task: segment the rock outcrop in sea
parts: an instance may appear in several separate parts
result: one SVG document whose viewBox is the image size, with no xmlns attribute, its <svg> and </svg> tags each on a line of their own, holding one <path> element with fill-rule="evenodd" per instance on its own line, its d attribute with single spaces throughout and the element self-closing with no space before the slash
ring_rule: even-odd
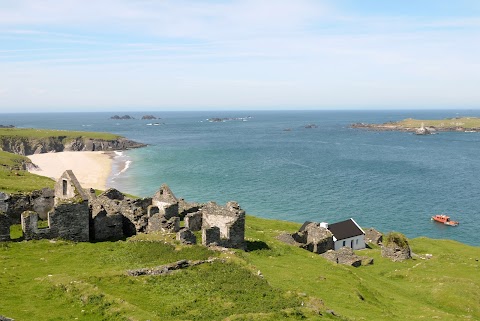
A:
<svg viewBox="0 0 480 321">
<path fill-rule="evenodd" d="M 119 115 L 115 115 L 109 118 L 112 118 L 110 119 L 119 120 L 126 120 L 135 119 L 135 118 L 129 115 L 117 116 Z"/>
<path fill-rule="evenodd" d="M 145 120 L 153 120 L 158 119 L 156 116 L 152 115 L 145 115 L 140 119 Z"/>
</svg>

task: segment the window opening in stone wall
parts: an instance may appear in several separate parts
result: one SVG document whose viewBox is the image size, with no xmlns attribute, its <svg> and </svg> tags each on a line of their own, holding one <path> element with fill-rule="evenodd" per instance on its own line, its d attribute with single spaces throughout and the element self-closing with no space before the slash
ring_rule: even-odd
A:
<svg viewBox="0 0 480 321">
<path fill-rule="evenodd" d="M 67 180 L 63 180 L 63 186 L 62 184 L 63 190 L 63 195 L 66 196 L 67 194 Z"/>
<path fill-rule="evenodd" d="M 49 228 L 48 220 L 43 220 L 39 219 L 37 222 L 37 228 L 41 229 L 48 228 Z"/>
</svg>

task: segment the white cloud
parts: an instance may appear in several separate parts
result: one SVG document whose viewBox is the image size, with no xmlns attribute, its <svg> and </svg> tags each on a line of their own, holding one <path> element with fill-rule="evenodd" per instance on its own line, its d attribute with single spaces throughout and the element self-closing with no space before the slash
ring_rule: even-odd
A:
<svg viewBox="0 0 480 321">
<path fill-rule="evenodd" d="M 20 0 L 0 2 L 0 41 L 4 44 L 0 50 L 0 88 L 9 88 L 8 92 L 0 92 L 0 106 L 103 106 L 187 107 L 306 106 L 332 107 L 336 106 L 433 105 L 455 104 L 472 106 L 480 103 L 480 95 L 475 85 L 480 83 L 480 42 L 480 26 L 477 18 L 448 18 L 374 17 L 345 15 L 323 1 L 216 1 L 208 2 L 188 1 L 87 1 Z"/>
</svg>

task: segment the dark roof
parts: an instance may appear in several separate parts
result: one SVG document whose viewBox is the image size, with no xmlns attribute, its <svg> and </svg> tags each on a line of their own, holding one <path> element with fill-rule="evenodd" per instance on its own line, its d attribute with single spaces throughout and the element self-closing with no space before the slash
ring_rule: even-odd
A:
<svg viewBox="0 0 480 321">
<path fill-rule="evenodd" d="M 337 240 L 340 240 L 352 237 L 358 236 L 364 234 L 364 233 L 357 225 L 352 218 L 347 220 L 343 221 L 329 225 L 328 229 L 330 230 Z"/>
</svg>

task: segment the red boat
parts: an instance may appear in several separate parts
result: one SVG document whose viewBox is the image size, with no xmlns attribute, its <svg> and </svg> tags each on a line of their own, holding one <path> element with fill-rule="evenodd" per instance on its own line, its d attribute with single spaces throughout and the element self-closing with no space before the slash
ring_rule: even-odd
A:
<svg viewBox="0 0 480 321">
<path fill-rule="evenodd" d="M 431 217 L 432 220 L 447 225 L 451 226 L 455 226 L 459 225 L 459 222 L 450 220 L 450 217 L 446 215 L 442 214 L 440 215 L 435 215 Z"/>
</svg>

